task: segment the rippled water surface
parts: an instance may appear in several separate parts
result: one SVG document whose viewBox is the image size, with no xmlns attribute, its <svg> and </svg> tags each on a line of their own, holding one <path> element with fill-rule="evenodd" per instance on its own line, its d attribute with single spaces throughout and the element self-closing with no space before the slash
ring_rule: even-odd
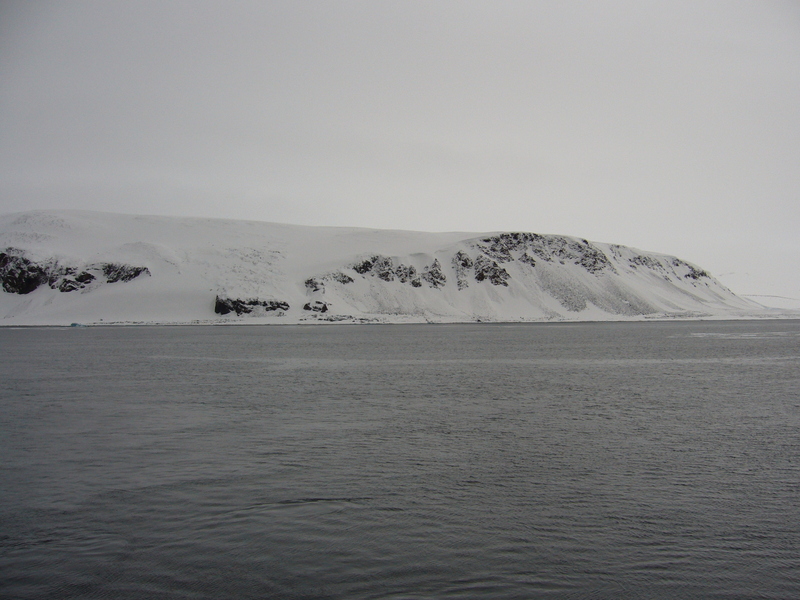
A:
<svg viewBox="0 0 800 600">
<path fill-rule="evenodd" d="M 25 598 L 800 598 L 800 321 L 571 324 L 0 329 L 0 597 Z"/>
</svg>

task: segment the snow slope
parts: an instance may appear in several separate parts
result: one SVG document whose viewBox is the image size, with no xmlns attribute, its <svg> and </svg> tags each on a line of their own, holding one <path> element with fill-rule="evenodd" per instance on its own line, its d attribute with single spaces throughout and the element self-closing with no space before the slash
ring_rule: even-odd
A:
<svg viewBox="0 0 800 600">
<path fill-rule="evenodd" d="M 76 211 L 37 211 L 0 216 L 0 325 L 61 325 L 73 323 L 216 323 L 220 322 L 287 323 L 331 321 L 425 322 L 580 320 L 710 317 L 730 318 L 771 314 L 767 308 L 737 296 L 698 267 L 674 257 L 570 237 L 524 233 L 437 233 L 298 226 L 259 222 L 129 215 Z"/>
<path fill-rule="evenodd" d="M 769 308 L 780 309 L 787 311 L 792 311 L 800 314 L 800 298 L 794 298 L 782 296 L 768 295 L 751 295 L 743 295 L 741 296 Z"/>
</svg>

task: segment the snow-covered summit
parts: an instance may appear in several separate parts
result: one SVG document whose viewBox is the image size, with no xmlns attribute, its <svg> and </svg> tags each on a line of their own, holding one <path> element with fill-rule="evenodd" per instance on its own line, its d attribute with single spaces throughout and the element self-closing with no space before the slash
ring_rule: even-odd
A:
<svg viewBox="0 0 800 600">
<path fill-rule="evenodd" d="M 675 257 L 566 236 L 528 233 L 434 233 L 288 225 L 247 221 L 126 215 L 76 211 L 35 211 L 0 216 L 0 321 L 1 325 L 92 323 L 169 323 L 214 322 L 289 323 L 324 321 L 434 322 L 570 320 L 591 320 L 702 316 L 741 317 L 765 309 L 732 293 L 701 268 Z"/>
</svg>

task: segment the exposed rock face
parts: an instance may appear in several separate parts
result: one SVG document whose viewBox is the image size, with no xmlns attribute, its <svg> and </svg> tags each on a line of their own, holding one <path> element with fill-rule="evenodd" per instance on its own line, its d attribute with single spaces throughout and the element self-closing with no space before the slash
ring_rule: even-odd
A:
<svg viewBox="0 0 800 600">
<path fill-rule="evenodd" d="M 344 285 L 349 283 L 353 283 L 353 278 L 341 272 L 334 272 L 322 276 L 309 278 L 304 282 L 305 286 L 309 292 L 316 292 L 324 290 L 325 284 L 327 282 L 336 282 Z"/>
<path fill-rule="evenodd" d="M 351 266 L 352 270 L 359 275 L 375 277 L 386 282 L 398 281 L 403 284 L 407 283 L 416 288 L 422 287 L 422 282 L 426 282 L 430 288 L 441 288 L 446 282 L 446 277 L 438 260 L 434 259 L 433 263 L 424 267 L 420 274 L 415 266 L 396 262 L 393 258 L 380 255 L 375 255 Z M 338 272 L 339 279 L 335 278 L 333 273 L 317 278 L 312 278 L 314 282 L 325 281 L 341 281 L 341 276 L 346 277 L 348 283 L 354 280 L 350 277 Z"/>
<path fill-rule="evenodd" d="M 415 282 L 419 284 L 419 281 L 417 277 L 417 270 L 413 265 L 409 266 L 404 265 L 400 263 L 395 270 L 395 274 L 397 278 L 401 283 L 411 282 L 413 286 Z M 418 285 L 415 287 L 420 287 Z"/>
<path fill-rule="evenodd" d="M 519 259 L 535 266 L 534 255 L 547 262 L 558 261 L 563 263 L 569 261 L 582 266 L 591 273 L 596 273 L 606 269 L 615 270 L 606 256 L 602 251 L 586 240 L 574 240 L 561 236 L 547 236 L 530 233 L 515 233 L 503 233 L 493 237 L 483 238 L 477 245 L 478 249 L 486 255 L 500 263 L 508 262 Z"/>
<path fill-rule="evenodd" d="M 324 313 L 328 312 L 328 304 L 324 302 L 320 301 L 314 301 L 312 302 L 306 303 L 303 307 L 304 310 L 309 311 L 320 313 Z"/>
<path fill-rule="evenodd" d="M 234 312 L 239 316 L 246 314 L 258 314 L 279 311 L 287 311 L 290 307 L 288 303 L 282 301 L 253 299 L 235 299 L 217 296 L 215 303 L 215 311 L 217 314 L 224 315 Z"/>
<path fill-rule="evenodd" d="M 459 290 L 463 290 L 469 286 L 469 272 L 473 265 L 473 261 L 468 254 L 462 251 L 458 251 L 453 257 L 452 264 L 456 272 L 456 276 L 457 286 Z"/>
<path fill-rule="evenodd" d="M 96 276 L 91 273 L 84 271 L 80 273 L 75 273 L 75 269 L 69 268 L 65 268 L 57 276 L 51 277 L 50 281 L 51 287 L 62 292 L 68 292 L 73 291 L 87 287 L 91 282 L 96 280 Z"/>
<path fill-rule="evenodd" d="M 696 282 L 706 279 L 711 279 L 710 275 L 704 270 L 698 268 L 682 260 L 675 258 L 669 261 L 662 261 L 650 256 L 637 255 L 628 259 L 628 263 L 632 268 L 643 267 L 659 273 L 667 280 L 673 277 L 688 279 Z"/>
<path fill-rule="evenodd" d="M 673 266 L 684 269 L 687 271 L 684 275 L 685 278 L 690 279 L 697 281 L 703 278 L 709 278 L 709 274 L 705 271 L 701 269 L 698 269 L 682 260 L 675 258 L 672 262 Z"/>
<path fill-rule="evenodd" d="M 144 274 L 150 275 L 150 271 L 145 267 L 134 266 L 114 263 L 100 263 L 88 265 L 83 268 L 61 263 L 54 259 L 36 263 L 27 258 L 23 251 L 13 248 L 6 248 L 0 255 L 0 279 L 4 291 L 17 294 L 29 294 L 45 283 L 52 289 L 66 293 L 87 288 L 94 284 L 128 282 Z"/>
<path fill-rule="evenodd" d="M 446 284 L 446 277 L 442 271 L 441 264 L 436 258 L 431 265 L 426 267 L 421 277 L 431 288 L 440 288 Z"/>
<path fill-rule="evenodd" d="M 456 273 L 456 281 L 459 291 L 469 287 L 471 281 L 486 282 L 496 286 L 508 287 L 511 274 L 501 265 L 518 261 L 532 268 L 536 267 L 537 259 L 550 263 L 557 262 L 563 264 L 568 261 L 581 266 L 589 272 L 595 274 L 606 270 L 617 272 L 606 255 L 586 240 L 576 240 L 558 236 L 544 236 L 538 234 L 513 232 L 480 239 L 470 244 L 477 256 L 473 256 L 462 250 L 457 251 L 452 258 L 451 263 Z"/>
<path fill-rule="evenodd" d="M 638 266 L 642 266 L 654 270 L 663 270 L 661 263 L 652 257 L 638 255 L 629 259 L 629 264 L 635 268 Z"/>
<path fill-rule="evenodd" d="M 511 277 L 506 270 L 498 265 L 496 261 L 484 255 L 479 255 L 474 262 L 475 281 L 479 282 L 487 280 L 494 285 L 508 286 L 507 280 Z"/>
<path fill-rule="evenodd" d="M 108 283 L 123 282 L 128 282 L 144 273 L 149 274 L 149 270 L 144 267 L 138 267 L 112 263 L 102 264 L 103 273 L 106 277 Z"/>
<path fill-rule="evenodd" d="M 49 276 L 45 269 L 24 257 L 20 251 L 12 248 L 8 248 L 0 254 L 0 276 L 4 291 L 17 294 L 27 294 L 33 291 L 43 284 L 48 282 Z"/>
</svg>

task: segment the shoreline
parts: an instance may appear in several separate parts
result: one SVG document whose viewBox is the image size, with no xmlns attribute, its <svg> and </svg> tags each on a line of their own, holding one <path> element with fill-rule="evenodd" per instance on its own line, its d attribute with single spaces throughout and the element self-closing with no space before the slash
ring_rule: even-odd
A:
<svg viewBox="0 0 800 600">
<path fill-rule="evenodd" d="M 765 311 L 766 314 L 724 315 L 703 314 L 699 315 L 665 315 L 649 316 L 645 315 L 633 318 L 599 319 L 583 319 L 491 320 L 480 319 L 474 320 L 446 320 L 436 321 L 428 319 L 421 320 L 417 319 L 401 320 L 383 319 L 379 317 L 356 317 L 332 320 L 324 319 L 312 319 L 288 322 L 278 322 L 261 318 L 217 320 L 163 321 L 129 321 L 50 323 L 0 323 L 0 328 L 7 329 L 38 328 L 80 328 L 121 327 L 200 327 L 311 326 L 430 325 L 531 325 L 601 323 L 687 322 L 694 321 L 753 321 L 776 320 L 800 320 L 800 311 L 779 311 Z"/>
</svg>

